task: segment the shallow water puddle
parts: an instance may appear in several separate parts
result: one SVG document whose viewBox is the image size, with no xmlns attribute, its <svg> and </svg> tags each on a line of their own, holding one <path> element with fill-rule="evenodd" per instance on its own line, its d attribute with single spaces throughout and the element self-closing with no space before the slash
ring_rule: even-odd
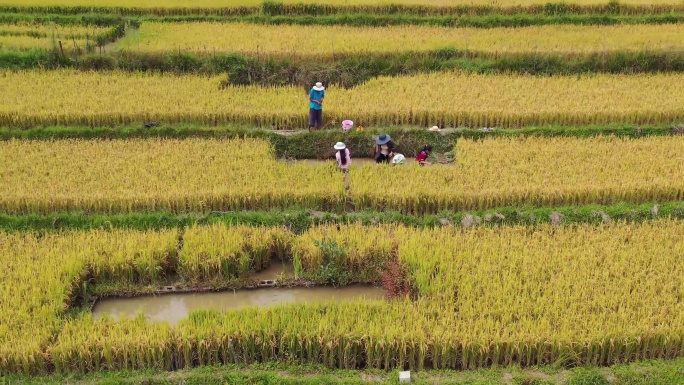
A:
<svg viewBox="0 0 684 385">
<path fill-rule="evenodd" d="M 383 299 L 384 292 L 382 288 L 364 285 L 353 285 L 344 287 L 335 288 L 328 286 L 320 286 L 309 288 L 267 288 L 219 292 L 171 294 L 130 298 L 111 298 L 98 301 L 92 311 L 96 319 L 108 315 L 117 318 L 121 315 L 132 318 L 142 313 L 148 320 L 153 322 L 166 321 L 174 325 L 188 317 L 190 312 L 198 310 L 216 310 L 221 311 L 234 310 L 249 306 L 268 307 L 281 304 L 302 303 L 320 303 L 330 301 L 350 301 L 362 298 L 370 300 Z"/>
<path fill-rule="evenodd" d="M 250 275 L 250 279 L 261 280 L 274 280 L 280 277 L 286 279 L 290 278 L 294 278 L 294 265 L 290 261 L 284 262 L 275 259 L 270 262 L 270 266 L 265 269 Z"/>
</svg>

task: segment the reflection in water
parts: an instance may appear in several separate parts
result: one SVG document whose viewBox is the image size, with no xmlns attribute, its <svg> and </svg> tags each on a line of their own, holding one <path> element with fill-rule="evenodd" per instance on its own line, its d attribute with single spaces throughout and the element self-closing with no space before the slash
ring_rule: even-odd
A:
<svg viewBox="0 0 684 385">
<path fill-rule="evenodd" d="M 324 286 L 309 288 L 270 288 L 221 292 L 176 294 L 169 294 L 131 298 L 116 298 L 99 300 L 93 310 L 95 319 L 99 318 L 106 314 L 116 317 L 122 314 L 130 318 L 142 313 L 149 321 L 167 321 L 172 324 L 176 324 L 187 317 L 190 312 L 198 310 L 215 310 L 222 311 L 233 310 L 251 306 L 266 307 L 280 304 L 299 303 L 318 303 L 330 301 L 347 301 L 362 298 L 371 300 L 383 298 L 383 289 L 374 287 L 358 285 L 339 288 Z"/>
<path fill-rule="evenodd" d="M 294 264 L 290 261 L 283 262 L 279 260 L 275 259 L 270 262 L 270 266 L 263 270 L 253 274 L 249 276 L 250 279 L 261 280 L 274 280 L 281 275 L 283 279 L 294 278 Z"/>
</svg>

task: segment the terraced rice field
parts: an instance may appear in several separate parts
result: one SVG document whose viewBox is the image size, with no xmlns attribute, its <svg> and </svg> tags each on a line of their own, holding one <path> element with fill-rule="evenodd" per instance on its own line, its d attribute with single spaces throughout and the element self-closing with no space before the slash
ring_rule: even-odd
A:
<svg viewBox="0 0 684 385">
<path fill-rule="evenodd" d="M 416 288 L 417 300 L 378 301 L 337 304 L 283 306 L 265 310 L 255 308 L 225 313 L 199 312 L 172 328 L 168 323 L 148 323 L 143 319 L 95 320 L 89 315 L 72 316 L 66 312 L 69 300 L 80 290 L 82 277 L 91 276 L 97 281 L 116 280 L 142 282 L 158 280 L 171 263 L 186 264 L 184 257 L 176 262 L 175 255 L 200 251 L 212 259 L 198 261 L 208 276 L 243 270 L 240 266 L 219 268 L 214 258 L 238 261 L 242 259 L 228 250 L 249 250 L 247 243 L 235 249 L 224 242 L 250 234 L 248 229 L 214 228 L 211 232 L 221 238 L 207 238 L 200 244 L 190 242 L 177 249 L 176 230 L 159 232 L 117 231 L 71 232 L 60 234 L 0 234 L 0 251 L 4 257 L 3 282 L 10 282 L 2 292 L 0 371 L 44 372 L 52 364 L 57 372 L 149 368 L 165 369 L 222 363 L 271 361 L 288 357 L 299 363 L 318 363 L 341 368 L 474 368 L 492 364 L 607 364 L 653 358 L 670 358 L 682 355 L 682 293 L 684 273 L 677 262 L 684 253 L 684 245 L 679 240 L 684 225 L 678 221 L 661 220 L 639 224 L 587 225 L 559 228 L 549 225 L 534 229 L 524 227 L 488 228 L 473 230 L 436 229 L 418 230 L 399 226 L 315 228 L 300 236 L 283 237 L 283 231 L 251 230 L 265 235 L 253 244 L 267 251 L 278 241 L 301 269 L 296 273 L 314 277 L 321 272 L 314 240 L 323 238 L 337 243 L 345 252 L 333 260 L 356 274 L 369 274 L 373 267 L 395 258 L 407 265 L 407 278 Z M 258 257 L 245 259 L 245 268 L 260 269 Z M 206 230 L 196 229 L 186 235 L 190 240 Z"/>
<path fill-rule="evenodd" d="M 579 0 L 553 4 L 545 0 L 339 0 L 266 2 L 259 0 L 0 0 L 0 369 L 0 383 L 171 383 L 291 383 L 310 370 L 324 372 L 327 382 L 378 379 L 396 380 L 396 371 L 410 369 L 417 383 L 582 384 L 683 383 L 681 367 L 657 377 L 637 371 L 628 381 L 625 367 L 587 369 L 649 360 L 654 365 L 684 360 L 684 93 L 684 2 L 677 0 Z M 163 295 L 178 309 L 185 305 L 174 296 L 210 292 L 227 300 L 239 290 L 305 290 L 324 285 L 329 292 L 354 285 L 374 291 L 374 298 L 265 306 L 180 309 L 175 319 L 93 315 L 93 303 L 108 297 Z M 386 132 L 407 157 L 432 144 L 431 159 L 450 164 L 420 166 L 416 160 L 394 166 L 361 159 Z M 319 80 L 326 86 L 322 131 L 308 130 L 309 90 Z M 343 173 L 334 161 L 339 142 L 347 143 L 354 167 Z M 520 376 L 529 367 L 562 372 L 557 376 Z M 187 381 L 190 368 L 209 366 L 201 380 Z M 356 123 L 350 132 L 338 129 L 346 118 Z M 276 379 L 288 367 L 297 375 Z M 242 381 L 240 375 L 252 371 L 255 379 Z M 267 274 L 276 265 L 288 273 Z M 297 162 L 305 157 L 332 161 Z M 492 378 L 480 370 L 494 366 Z"/>
<path fill-rule="evenodd" d="M 531 53 L 575 55 L 592 53 L 609 54 L 616 51 L 681 51 L 684 46 L 684 27 L 680 24 L 656 25 L 628 25 L 606 26 L 550 25 L 518 28 L 456 28 L 425 26 L 357 27 L 335 26 L 262 25 L 242 23 L 219 23 L 200 22 L 175 24 L 169 23 L 143 23 L 139 30 L 120 41 L 119 48 L 136 51 L 161 52 L 180 50 L 210 55 L 220 52 L 235 52 L 252 55 L 297 58 L 309 57 L 324 58 L 352 56 L 364 54 L 387 54 L 431 52 L 448 48 L 466 51 L 479 57 L 492 57 L 518 53 Z"/>
<path fill-rule="evenodd" d="M 371 164 L 349 170 L 349 191 L 345 192 L 343 176 L 331 163 L 321 165 L 289 164 L 274 160 L 272 149 L 266 142 L 251 140 L 160 140 L 24 142 L 14 141 L 0 143 L 0 155 L 7 161 L 0 165 L 0 174 L 5 182 L 0 187 L 0 209 L 7 213 L 24 214 L 78 211 L 93 213 L 115 213 L 168 211 L 176 213 L 283 208 L 294 206 L 317 209 L 343 210 L 347 193 L 357 209 L 394 210 L 416 214 L 528 205 L 540 207 L 567 205 L 684 201 L 684 175 L 680 175 L 684 151 L 684 140 L 679 137 L 663 137 L 633 140 L 600 137 L 591 139 L 572 138 L 468 141 L 459 141 L 456 146 L 457 164 L 451 167 L 423 168 L 415 164 L 400 168 Z M 385 189 L 376 189 L 377 180 L 384 180 Z"/>
<path fill-rule="evenodd" d="M 362 125 L 407 125 L 459 127 L 494 127 L 505 128 L 532 125 L 636 124 L 677 123 L 684 120 L 684 94 L 679 91 L 684 83 L 684 74 L 603 75 L 538 77 L 521 75 L 477 75 L 458 72 L 450 72 L 401 77 L 381 77 L 351 89 L 329 88 L 328 92 L 337 95 L 326 102 L 326 120 L 337 122 L 350 118 Z M 299 87 L 222 86 L 225 76 L 174 75 L 147 73 L 101 72 L 82 72 L 63 70 L 3 72 L 0 76 L 5 80 L 0 85 L 0 92 L 14 97 L 0 102 L 0 124 L 21 127 L 61 125 L 113 126 L 132 123 L 139 124 L 152 120 L 168 123 L 198 123 L 205 124 L 234 123 L 275 128 L 306 129 L 308 117 L 306 111 L 307 94 Z M 432 97 L 435 89 L 440 89 L 440 98 Z"/>
</svg>

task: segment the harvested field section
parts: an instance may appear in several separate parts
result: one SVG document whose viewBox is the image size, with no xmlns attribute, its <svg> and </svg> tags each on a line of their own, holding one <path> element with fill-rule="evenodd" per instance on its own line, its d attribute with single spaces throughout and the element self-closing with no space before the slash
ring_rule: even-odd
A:
<svg viewBox="0 0 684 385">
<path fill-rule="evenodd" d="M 119 213 L 140 211 L 197 212 L 296 207 L 297 206 L 321 209 L 342 207 L 344 200 L 343 180 L 333 166 L 311 167 L 304 165 L 287 165 L 274 159 L 269 143 L 255 140 L 211 140 L 189 139 L 180 141 L 175 140 L 77 141 L 36 142 L 9 141 L 0 143 L 0 158 L 5 160 L 0 167 L 3 182 L 0 186 L 0 208 L 3 212 L 20 214 L 62 211 L 83 211 L 89 213 Z"/>
<path fill-rule="evenodd" d="M 684 175 L 679 165 L 684 161 L 684 137 L 643 138 L 636 140 L 598 137 L 593 139 L 557 138 L 488 139 L 479 141 L 459 140 L 456 146 L 456 165 L 452 167 L 418 167 L 394 168 L 366 166 L 350 170 L 353 200 L 357 209 L 394 210 L 415 214 L 436 213 L 443 210 L 468 210 L 523 205 L 541 206 L 657 202 L 665 202 L 684 198 Z M 376 180 L 383 180 L 387 188 L 377 189 Z"/>
<path fill-rule="evenodd" d="M 615 51 L 680 51 L 684 46 L 684 24 L 597 26 L 554 25 L 517 28 L 454 28 L 423 26 L 363 27 L 329 26 L 275 26 L 238 23 L 222 23 L 200 22 L 175 24 L 169 23 L 143 23 L 139 30 L 120 41 L 119 48 L 135 51 L 167 52 L 179 50 L 211 55 L 217 52 L 237 52 L 251 55 L 298 58 L 313 57 L 317 59 L 365 54 L 392 54 L 410 52 L 431 52 L 446 48 L 471 51 L 481 57 L 493 57 L 519 53 L 549 53 L 571 55 L 594 53 L 610 54 Z"/>
<path fill-rule="evenodd" d="M 380 124 L 397 125 L 492 127 L 504 128 L 531 125 L 572 125 L 626 123 L 637 124 L 677 123 L 684 119 L 684 74 L 635 75 L 600 75 L 539 77 L 520 75 L 472 75 L 452 72 L 402 77 L 380 77 L 352 89 L 329 87 L 324 120 L 336 122 L 351 119 L 367 127 Z M 226 77 L 181 76 L 117 72 L 80 72 L 66 71 L 25 71 L 0 73 L 0 93 L 6 96 L 0 104 L 0 126 L 27 127 L 50 125 L 67 125 L 110 126 L 155 120 L 170 123 L 188 122 L 209 124 L 236 123 L 277 128 L 305 128 L 307 124 L 307 94 L 299 87 L 221 86 Z M 440 89 L 440 98 L 434 98 L 435 89 Z"/>
</svg>

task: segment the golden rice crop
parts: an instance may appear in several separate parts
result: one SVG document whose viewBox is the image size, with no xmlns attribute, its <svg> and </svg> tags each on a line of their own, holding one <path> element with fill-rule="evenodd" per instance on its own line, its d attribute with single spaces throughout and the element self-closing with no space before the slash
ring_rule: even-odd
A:
<svg viewBox="0 0 684 385">
<path fill-rule="evenodd" d="M 23 35 L 17 36 L 0 36 L 0 48 L 12 50 L 21 50 L 21 51 L 33 49 L 52 49 L 59 46 L 52 38 L 40 37 L 35 37 Z M 76 49 L 84 50 L 87 45 L 94 46 L 94 41 L 91 39 L 89 43 L 84 39 L 75 39 Z M 63 50 L 66 52 L 70 52 L 74 51 L 74 43 L 71 40 L 63 42 Z"/>
<path fill-rule="evenodd" d="M 0 233 L 0 256 L 4 265 L 0 272 L 0 329 L 0 375 L 9 372 L 35 373 L 47 370 L 48 357 L 46 349 L 55 333 L 61 326 L 64 316 L 74 297 L 87 291 L 87 280 L 91 277 L 101 282 L 111 281 L 141 284 L 157 278 L 159 274 L 159 267 L 165 263 L 169 253 L 175 252 L 177 234 L 175 230 L 152 232 L 121 230 L 70 232 L 62 234 L 12 234 Z"/>
<path fill-rule="evenodd" d="M 108 213 L 142 211 L 195 212 L 301 207 L 333 209 L 343 207 L 345 194 L 343 180 L 333 166 L 313 167 L 301 164 L 290 165 L 274 160 L 273 150 L 268 142 L 253 140 L 136 140 L 119 141 L 85 141 L 73 140 L 49 142 L 8 141 L 0 143 L 0 158 L 4 160 L 0 167 L 3 182 L 0 186 L 0 210 L 9 213 L 45 213 L 59 211 L 78 211 Z"/>
<path fill-rule="evenodd" d="M 511 139 L 459 140 L 456 146 L 456 165 L 452 167 L 422 167 L 414 165 L 403 168 L 368 165 L 350 171 L 351 192 L 356 208 L 380 210 L 391 209 L 417 214 L 438 212 L 444 210 L 469 210 L 521 205 L 546 206 L 593 204 L 611 204 L 621 202 L 658 202 L 684 199 L 684 176 L 679 166 L 684 160 L 684 137 L 653 137 L 635 140 L 610 137 L 598 137 L 588 139 L 568 138 L 519 138 Z M 378 181 L 382 181 L 383 189 L 378 189 Z"/>
<path fill-rule="evenodd" d="M 95 47 L 97 35 L 107 32 L 107 28 L 84 26 L 57 26 L 21 24 L 0 24 L 0 48 L 17 50 L 42 49 L 54 49 L 58 48 L 58 42 L 62 40 L 62 47 L 65 52 L 71 52 L 75 50 L 85 50 L 87 46 Z"/>
<path fill-rule="evenodd" d="M 210 226 L 194 226 L 185 231 L 183 237 L 183 248 L 179 258 L 178 271 L 181 276 L 194 284 L 201 284 L 213 280 L 227 281 L 233 278 L 242 277 L 247 277 L 249 273 L 262 270 L 270 265 L 272 257 L 278 256 L 284 258 L 284 249 L 291 236 L 288 230 L 277 228 L 254 227 L 244 226 L 227 227 L 221 223 Z"/>
<path fill-rule="evenodd" d="M 331 165 L 285 164 L 274 159 L 271 147 L 265 142 L 253 140 L 136 140 L 121 141 L 0 142 L 0 158 L 7 160 L 0 165 L 0 211 L 17 214 L 75 211 L 114 213 L 144 211 L 195 212 L 298 207 L 342 209 L 345 198 L 343 176 Z M 684 137 L 656 137 L 637 139 L 598 137 L 587 139 L 565 138 L 488 139 L 477 141 L 459 140 L 456 147 L 456 165 L 441 167 L 387 167 L 368 165 L 350 171 L 350 194 L 357 209 L 394 210 L 417 214 L 501 207 L 515 205 L 552 206 L 565 205 L 662 202 L 684 199 L 684 177 L 679 166 L 684 160 Z M 317 263 L 317 252 L 309 250 L 307 260 Z M 378 180 L 387 188 L 377 189 Z"/>
<path fill-rule="evenodd" d="M 368 126 L 379 124 L 396 125 L 495 127 L 501 128 L 551 124 L 568 125 L 627 123 L 635 124 L 676 123 L 684 120 L 684 93 L 680 92 L 684 82 L 684 74 L 559 76 L 539 77 L 520 75 L 479 75 L 451 72 L 401 77 L 380 77 L 352 89 L 328 88 L 324 116 L 327 121 L 350 119 Z M 153 120 L 170 123 L 191 122 L 211 124 L 236 123 L 279 128 L 306 128 L 308 116 L 307 94 L 299 87 L 269 87 L 247 86 L 219 87 L 224 77 L 183 76 L 117 72 L 37 71 L 0 72 L 0 93 L 7 96 L 0 101 L 0 126 L 29 127 L 40 125 L 65 125 L 112 126 Z M 435 90 L 439 90 L 439 98 L 434 98 Z"/>
<path fill-rule="evenodd" d="M 636 225 L 618 224 L 594 228 L 587 226 L 556 228 L 550 225 L 534 230 L 521 226 L 473 231 L 430 230 L 416 232 L 399 248 L 399 258 L 407 263 L 417 286 L 422 293 L 451 299 L 453 307 L 444 313 L 434 333 L 441 339 L 452 342 L 435 349 L 432 356 L 434 365 L 458 365 L 458 359 L 469 360 L 458 366 L 477 367 L 488 359 L 491 364 L 510 364 L 514 355 L 525 365 L 565 358 L 578 363 L 605 364 L 643 358 L 652 355 L 663 357 L 682 354 L 682 277 L 677 272 L 663 272 L 674 267 L 684 251 L 684 244 L 671 238 L 682 229 L 682 223 L 666 220 Z M 458 357 L 456 347 L 466 341 L 481 346 L 483 350 L 471 357 Z M 657 351 L 649 351 L 651 346 L 657 346 Z"/>
<path fill-rule="evenodd" d="M 174 352 L 174 333 L 169 323 L 160 323 L 150 324 L 142 316 L 132 320 L 123 318 L 117 321 L 107 317 L 94 321 L 92 315 L 84 315 L 83 317 L 66 321 L 61 331 L 57 343 L 50 347 L 49 352 L 55 366 L 55 370 L 60 373 L 73 371 L 84 372 L 103 370 L 126 370 L 146 368 L 152 368 L 160 370 L 172 370 L 172 356 Z"/>
<path fill-rule="evenodd" d="M 92 40 L 96 35 L 108 32 L 110 28 L 93 26 L 69 25 L 65 26 L 61 25 L 33 24 L 0 24 L 0 35 L 24 35 L 38 37 L 52 38 L 52 37 L 65 39 L 68 38 L 85 38 L 89 36 Z"/>
<path fill-rule="evenodd" d="M 315 57 L 319 60 L 326 57 L 375 53 L 386 54 L 433 51 L 447 47 L 475 52 L 480 56 L 499 56 L 511 53 L 550 53 L 570 55 L 593 53 L 608 54 L 615 51 L 680 51 L 684 46 L 684 24 L 651 25 L 584 26 L 578 25 L 554 25 L 513 28 L 452 28 L 432 26 L 400 26 L 378 27 L 267 25 L 238 23 L 198 22 L 177 24 L 165 23 L 143 23 L 138 32 L 120 40 L 118 47 L 124 49 L 160 52 L 179 50 L 210 54 L 217 52 L 236 52 L 260 56 Z"/>
<path fill-rule="evenodd" d="M 295 364 L 324 364 L 331 367 L 412 368 L 472 368 L 491 365 L 595 364 L 604 365 L 653 358 L 670 358 L 684 356 L 684 266 L 679 262 L 684 256 L 684 222 L 665 219 L 636 224 L 616 223 L 598 226 L 588 225 L 453 229 L 374 228 L 352 225 L 334 229 L 322 227 L 291 241 L 293 245 L 328 237 L 344 241 L 350 256 L 386 252 L 406 265 L 420 298 L 414 301 L 366 302 L 282 306 L 263 310 L 252 308 L 224 313 L 198 312 L 176 326 L 147 323 L 141 318 L 116 321 L 109 318 L 95 320 L 90 316 L 69 317 L 64 314 L 69 298 L 82 282 L 89 263 L 127 263 L 125 258 L 112 261 L 97 256 L 97 251 L 113 251 L 117 241 L 98 242 L 98 238 L 110 238 L 139 249 L 141 253 L 154 253 L 157 246 L 146 246 L 142 239 L 174 245 L 175 232 L 101 231 L 58 234 L 0 234 L 0 248 L 5 266 L 0 272 L 0 371 L 38 372 L 53 364 L 58 372 L 148 368 L 167 369 L 224 363 L 246 363 L 278 360 Z M 376 249 L 364 244 L 366 233 L 379 242 Z M 217 233 L 217 227 L 206 229 L 206 234 Z M 189 236 L 197 236 L 203 229 L 197 228 Z M 212 270 L 221 275 L 219 265 Z M 52 332 L 59 333 L 51 343 Z"/>
<path fill-rule="evenodd" d="M 396 254 L 397 242 L 404 237 L 402 235 L 405 228 L 391 225 L 382 225 L 371 228 L 357 224 L 339 226 L 335 225 L 328 226 L 314 227 L 292 240 L 292 254 L 296 275 L 300 272 L 311 275 L 315 277 L 320 266 L 331 262 L 344 269 L 357 282 L 373 282 L 378 280 L 379 273 L 388 259 Z M 333 248 L 334 250 L 325 255 L 323 247 Z"/>
<path fill-rule="evenodd" d="M 184 0 L 174 0 L 164 1 L 160 0 L 148 1 L 143 3 L 134 0 L 5 0 L 0 0 L 0 5 L 7 6 L 29 6 L 33 7 L 60 6 L 105 7 L 146 8 L 212 8 L 250 6 L 257 6 L 262 4 L 264 0 L 198 0 L 194 1 Z M 492 0 L 377 0 L 373 1 L 367 0 L 318 0 L 312 1 L 290 0 L 284 0 L 283 3 L 288 4 L 311 3 L 326 5 L 410 5 L 433 6 L 492 6 Z M 494 4 L 505 7 L 547 4 L 549 0 L 499 0 Z M 626 4 L 644 5 L 653 4 L 678 4 L 676 0 L 623 0 L 619 3 Z M 608 0 L 574 0 L 567 3 L 585 5 L 603 5 L 608 4 Z"/>
</svg>

